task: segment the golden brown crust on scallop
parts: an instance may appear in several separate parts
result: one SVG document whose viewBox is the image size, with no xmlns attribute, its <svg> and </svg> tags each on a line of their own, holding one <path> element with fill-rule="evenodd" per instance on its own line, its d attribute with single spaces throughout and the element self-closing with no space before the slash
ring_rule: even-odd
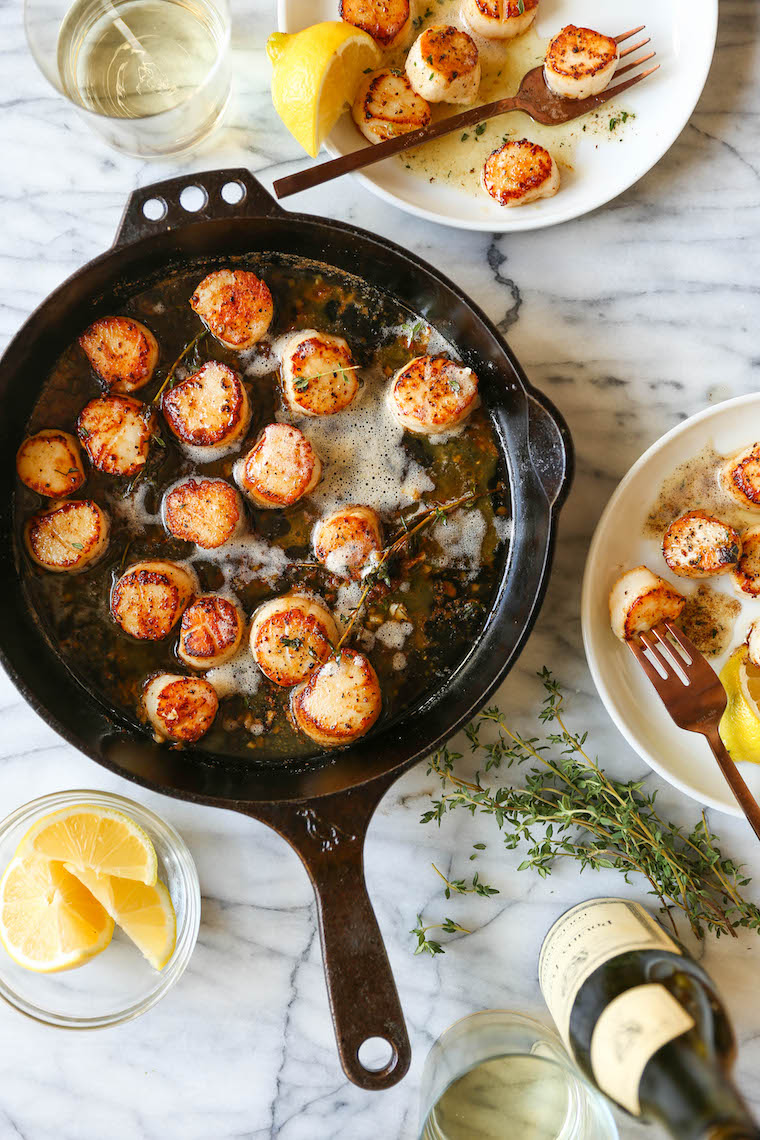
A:
<svg viewBox="0 0 760 1140">
<path fill-rule="evenodd" d="M 351 504 L 337 509 L 318 522 L 314 531 L 314 549 L 317 560 L 325 564 L 330 571 L 341 576 L 359 579 L 362 571 L 373 554 L 379 553 L 382 549 L 382 530 L 379 517 L 373 508 L 362 505 Z"/>
<path fill-rule="evenodd" d="M 365 136 L 374 142 L 396 137 L 427 126 L 431 120 L 431 110 L 426 100 L 415 91 L 406 73 L 391 69 L 383 69 L 367 77 L 360 86 L 352 110 L 354 121 Z"/>
<path fill-rule="evenodd" d="M 308 440 L 300 430 L 292 425 L 276 423 L 265 426 L 252 450 L 236 465 L 235 478 L 242 490 L 259 506 L 270 508 L 287 508 L 314 489 L 321 476 L 321 461 Z"/>
<path fill-rule="evenodd" d="M 728 494 L 742 505 L 751 509 L 760 509 L 760 442 L 756 442 L 737 453 L 726 461 L 721 470 L 721 480 Z"/>
<path fill-rule="evenodd" d="M 211 727 L 218 710 L 218 698 L 215 690 L 209 682 L 199 677 L 186 677 L 166 674 L 158 678 L 148 680 L 144 700 L 152 723 L 157 732 L 178 743 L 194 743 L 206 734 Z M 155 696 L 150 700 L 151 686 L 155 686 Z"/>
<path fill-rule="evenodd" d="M 158 359 L 158 346 L 155 338 L 147 327 L 135 319 L 124 316 L 109 316 L 95 321 L 79 338 L 79 343 L 89 360 L 91 365 L 107 389 L 119 393 L 129 393 L 146 385 L 152 378 Z"/>
<path fill-rule="evenodd" d="M 237 650 L 242 640 L 243 622 L 239 607 L 231 600 L 220 595 L 208 594 L 195 599 L 183 613 L 180 627 L 178 653 L 182 660 L 191 667 L 205 668 L 220 664 L 229 659 Z"/>
<path fill-rule="evenodd" d="M 410 20 L 410 0 L 340 0 L 339 11 L 342 20 L 368 33 L 378 43 L 385 48 L 389 47 L 404 31 Z"/>
<path fill-rule="evenodd" d="M 112 616 L 125 632 L 139 640 L 160 640 L 167 637 L 189 603 L 194 592 L 196 583 L 188 570 L 178 564 L 157 560 L 138 563 L 129 568 L 116 582 L 111 593 L 110 607 Z"/>
<path fill-rule="evenodd" d="M 336 414 L 348 406 L 357 394 L 359 384 L 350 349 L 344 339 L 320 333 L 296 335 L 285 348 L 283 364 L 283 394 L 290 407 L 307 415 L 315 416 Z"/>
<path fill-rule="evenodd" d="M 155 413 L 151 407 L 131 397 L 119 395 L 109 395 L 91 400 L 80 412 L 77 422 L 77 432 L 94 467 L 106 473 L 121 476 L 132 476 L 141 470 L 147 460 L 151 436 L 155 426 Z"/>
<path fill-rule="evenodd" d="M 673 573 L 686 577 L 705 577 L 726 573 L 736 564 L 741 552 L 742 545 L 738 532 L 726 523 L 702 510 L 694 510 L 687 513 L 672 522 L 665 532 L 662 545 L 663 557 Z"/>
<path fill-rule="evenodd" d="M 92 499 L 61 501 L 53 504 L 44 511 L 32 517 L 26 524 L 25 533 L 27 548 L 31 557 L 38 565 L 53 572 L 77 571 L 97 561 L 107 549 L 110 525 L 108 517 Z"/>
<path fill-rule="evenodd" d="M 205 549 L 216 549 L 229 540 L 240 527 L 243 519 L 243 507 L 237 491 L 222 479 L 214 478 L 206 479 L 190 476 L 169 491 L 164 500 L 164 520 L 167 530 L 177 538 L 192 542 Z"/>
<path fill-rule="evenodd" d="M 417 356 L 394 375 L 389 394 L 392 407 L 398 419 L 407 430 L 423 433 L 434 434 L 450 430 L 462 423 L 474 408 L 477 396 L 478 379 L 475 373 L 445 356 Z"/>
<path fill-rule="evenodd" d="M 537 8 L 539 0 L 470 0 L 484 16 L 490 19 L 499 20 L 510 18 L 514 19 Z"/>
<path fill-rule="evenodd" d="M 191 306 L 215 337 L 232 350 L 250 347 L 264 336 L 268 329 L 273 315 L 273 303 L 270 291 L 265 282 L 250 271 L 223 269 L 209 274 L 197 287 L 190 301 Z"/>
<path fill-rule="evenodd" d="M 293 686 L 301 682 L 320 664 L 328 658 L 332 650 L 332 641 L 327 623 L 315 612 L 308 612 L 294 603 L 292 608 L 275 613 L 256 624 L 251 637 L 251 651 L 263 673 L 277 685 L 285 687 Z"/>
<path fill-rule="evenodd" d="M 550 182 L 555 170 L 555 165 L 551 155 L 546 149 L 526 139 L 508 141 L 489 155 L 484 164 L 482 180 L 484 188 L 501 206 L 507 206 L 539 191 Z"/>
<path fill-rule="evenodd" d="M 381 712 L 382 698 L 379 680 L 371 664 L 363 654 L 349 649 L 342 649 L 315 670 L 306 682 L 293 691 L 291 709 L 297 727 L 317 743 L 326 747 L 338 747 L 352 742 L 365 734 L 373 727 Z"/>
<path fill-rule="evenodd" d="M 226 365 L 216 361 L 208 361 L 196 372 L 167 391 L 162 398 L 162 410 L 169 428 L 179 439 L 193 446 L 209 447 L 224 446 L 242 437 L 247 430 L 250 419 L 250 407 L 247 394 L 238 374 Z"/>
<path fill-rule="evenodd" d="M 24 440 L 18 451 L 16 460 L 17 472 L 22 482 L 33 491 L 48 498 L 64 498 L 76 492 L 85 483 L 85 475 L 77 440 L 72 434 L 56 429 L 43 429 Z"/>
<path fill-rule="evenodd" d="M 617 44 L 614 39 L 588 28 L 569 25 L 551 40 L 545 59 L 546 66 L 559 75 L 569 78 L 591 78 L 596 74 L 610 67 L 617 59 Z M 582 63 L 576 58 L 582 54 Z"/>
<path fill-rule="evenodd" d="M 478 50 L 472 38 L 466 33 L 451 25 L 437 25 L 426 30 L 419 36 L 419 45 L 423 60 L 441 76 L 449 82 L 474 69 L 478 63 Z"/>
<path fill-rule="evenodd" d="M 744 531 L 741 537 L 742 549 L 738 562 L 731 572 L 731 576 L 734 584 L 741 592 L 751 597 L 760 597 L 760 526 L 753 526 Z"/>
</svg>

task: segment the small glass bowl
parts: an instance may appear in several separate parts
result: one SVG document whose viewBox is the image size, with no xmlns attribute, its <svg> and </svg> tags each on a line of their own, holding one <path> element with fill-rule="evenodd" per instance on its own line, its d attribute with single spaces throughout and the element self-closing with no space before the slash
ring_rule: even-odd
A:
<svg viewBox="0 0 760 1140">
<path fill-rule="evenodd" d="M 155 1005 L 181 977 L 193 952 L 199 929 L 201 904 L 199 883 L 194 861 L 184 841 L 172 827 L 147 808 L 125 797 L 100 791 L 78 789 L 46 795 L 20 807 L 0 823 L 0 875 L 11 860 L 19 842 L 36 819 L 64 807 L 79 804 L 92 804 L 124 812 L 146 831 L 156 848 L 159 878 L 167 885 L 176 912 L 177 930 L 175 950 L 163 970 L 155 971 L 136 947 L 116 925 L 110 945 L 80 968 L 51 974 L 38 974 L 17 965 L 0 945 L 0 997 L 23 1014 L 45 1024 L 68 1029 L 94 1029 L 120 1024 L 135 1018 Z"/>
</svg>

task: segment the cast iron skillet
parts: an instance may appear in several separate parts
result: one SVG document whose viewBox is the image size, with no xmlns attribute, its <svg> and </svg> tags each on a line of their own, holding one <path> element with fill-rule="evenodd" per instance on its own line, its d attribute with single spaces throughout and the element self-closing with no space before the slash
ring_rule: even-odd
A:
<svg viewBox="0 0 760 1140">
<path fill-rule="evenodd" d="M 0 570 L 5 587 L 0 593 L 0 658 L 15 684 L 38 713 L 70 743 L 107 768 L 156 792 L 245 813 L 272 826 L 295 848 L 308 871 L 316 893 L 328 990 L 341 1062 L 348 1078 L 365 1089 L 387 1089 L 402 1078 L 410 1065 L 410 1048 L 397 992 L 363 877 L 363 842 L 373 811 L 394 780 L 444 741 L 478 711 L 512 666 L 535 620 L 546 588 L 558 512 L 571 480 L 572 446 L 566 426 L 552 405 L 531 386 L 492 323 L 442 274 L 391 242 L 344 223 L 285 212 L 244 168 L 199 174 L 155 184 L 131 194 L 113 247 L 73 275 L 36 310 L 6 350 L 0 369 L 2 472 L 0 476 Z M 443 688 L 370 737 L 298 773 L 279 772 L 194 750 L 173 751 L 123 723 L 68 672 L 29 613 L 13 553 L 14 457 L 43 380 L 70 340 L 97 316 L 119 311 L 122 301 L 154 279 L 184 267 L 188 258 L 207 258 L 221 265 L 227 255 L 272 250 L 315 259 L 360 276 L 393 294 L 443 333 L 478 374 L 508 468 L 514 523 L 510 553 L 481 637 Z M 358 1061 L 358 1048 L 371 1037 L 384 1038 L 392 1047 L 392 1059 L 380 1072 L 367 1069 Z M 206 206 L 191 215 L 181 207 L 179 195 L 188 185 L 204 189 Z M 163 219 L 149 222 L 142 208 L 150 198 L 165 203 Z M 234 207 L 221 198 L 221 189 L 236 182 L 245 194 Z"/>
</svg>

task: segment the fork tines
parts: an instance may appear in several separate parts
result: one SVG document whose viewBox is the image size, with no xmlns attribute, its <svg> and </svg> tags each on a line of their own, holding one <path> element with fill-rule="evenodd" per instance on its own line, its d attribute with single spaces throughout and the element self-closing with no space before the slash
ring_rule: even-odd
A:
<svg viewBox="0 0 760 1140">
<path fill-rule="evenodd" d="M 608 88 L 604 93 L 604 103 L 655 72 L 661 66 L 657 64 L 651 68 L 614 87 Z M 633 70 L 652 59 L 656 54 L 654 50 L 646 55 L 632 61 L 615 72 L 615 79 Z M 651 42 L 651 37 L 646 37 L 618 54 L 621 60 L 644 47 Z M 641 25 L 613 38 L 617 44 L 621 44 L 635 35 L 645 30 L 646 25 Z"/>
</svg>

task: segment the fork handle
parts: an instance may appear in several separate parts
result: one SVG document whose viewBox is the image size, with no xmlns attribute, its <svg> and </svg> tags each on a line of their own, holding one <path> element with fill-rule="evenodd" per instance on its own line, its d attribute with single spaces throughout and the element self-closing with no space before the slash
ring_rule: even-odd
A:
<svg viewBox="0 0 760 1140">
<path fill-rule="evenodd" d="M 418 130 L 359 149 L 350 153 L 277 180 L 272 185 L 277 198 L 281 199 L 332 180 L 344 174 L 353 172 L 409 149 L 467 127 L 473 127 L 486 120 L 519 107 L 518 96 L 498 100 L 489 104 L 474 107 L 457 115 L 449 116 Z"/>
<path fill-rule="evenodd" d="M 755 799 L 725 747 L 715 725 L 703 733 L 719 765 L 724 776 L 745 816 L 756 836 L 760 839 L 760 806 Z"/>
</svg>

